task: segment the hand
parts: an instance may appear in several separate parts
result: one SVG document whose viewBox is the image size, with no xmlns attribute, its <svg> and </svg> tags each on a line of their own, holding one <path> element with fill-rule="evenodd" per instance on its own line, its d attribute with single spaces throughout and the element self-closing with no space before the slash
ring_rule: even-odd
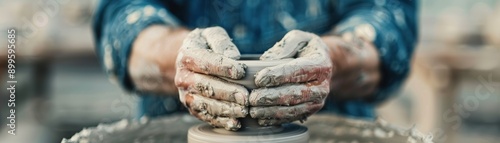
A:
<svg viewBox="0 0 500 143">
<path fill-rule="evenodd" d="M 175 60 L 177 56 L 177 50 L 182 46 L 182 41 L 187 35 L 189 31 L 187 29 L 179 28 L 172 28 L 160 25 L 152 25 L 144 30 L 138 35 L 133 44 L 129 60 L 129 74 L 135 88 L 139 91 L 143 92 L 158 93 L 162 95 L 177 95 L 177 88 L 174 83 L 175 71 Z"/>
<path fill-rule="evenodd" d="M 335 74 L 332 76 L 331 89 L 329 98 L 336 101 L 343 100 L 363 99 L 368 97 L 374 93 L 377 89 L 380 79 L 379 56 L 375 47 L 371 43 L 360 36 L 360 38 L 356 37 L 351 34 L 345 34 L 342 38 L 335 36 L 326 36 L 322 37 L 323 41 L 330 47 L 330 57 L 335 69 Z"/>
<path fill-rule="evenodd" d="M 248 90 L 242 86 L 217 78 L 220 77 L 225 77 L 233 79 L 241 79 L 245 74 L 245 65 L 238 63 L 236 60 L 240 58 L 240 54 L 237 48 L 231 41 L 224 29 L 217 27 L 203 29 L 195 29 L 186 37 L 180 50 L 176 62 L 177 70 L 175 78 L 175 83 L 179 90 L 179 97 L 181 102 L 189 109 L 190 113 L 199 119 L 206 122 L 216 127 L 223 127 L 228 130 L 236 130 L 240 128 L 242 124 L 235 118 L 243 118 L 249 113 L 246 107 L 248 104 Z"/>
<path fill-rule="evenodd" d="M 252 91 L 249 98 L 250 106 L 250 117 L 258 119 L 259 124 L 264 126 L 273 125 L 277 125 L 298 120 L 304 120 L 309 116 L 318 111 L 322 108 L 330 90 L 330 81 L 332 74 L 332 64 L 329 57 L 328 48 L 323 42 L 321 38 L 314 34 L 296 30 L 286 34 L 282 40 L 277 43 L 260 57 L 261 60 L 275 60 L 289 58 L 295 58 L 290 62 L 272 67 L 265 68 L 256 74 L 255 83 L 259 88 Z"/>
</svg>

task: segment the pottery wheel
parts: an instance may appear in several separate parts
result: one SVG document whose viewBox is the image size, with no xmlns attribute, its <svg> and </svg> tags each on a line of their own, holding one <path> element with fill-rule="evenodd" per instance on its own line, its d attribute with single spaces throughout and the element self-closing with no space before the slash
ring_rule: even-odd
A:
<svg viewBox="0 0 500 143">
<path fill-rule="evenodd" d="M 308 142 L 309 136 L 307 128 L 299 125 L 293 124 L 285 124 L 279 127 L 275 127 L 247 128 L 240 129 L 239 131 L 228 131 L 222 128 L 215 128 L 207 124 L 202 124 L 195 126 L 191 127 L 188 132 L 188 142 L 191 143 L 253 143 L 262 142 L 285 143 L 303 143 Z"/>
</svg>

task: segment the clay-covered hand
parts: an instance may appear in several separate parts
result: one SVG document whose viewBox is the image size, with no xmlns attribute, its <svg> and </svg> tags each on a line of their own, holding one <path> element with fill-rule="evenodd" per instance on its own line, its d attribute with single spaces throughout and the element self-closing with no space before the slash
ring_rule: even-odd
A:
<svg viewBox="0 0 500 143">
<path fill-rule="evenodd" d="M 264 68 L 256 74 L 255 83 L 259 88 L 252 91 L 249 98 L 250 106 L 250 117 L 258 119 L 259 124 L 264 126 L 277 125 L 298 120 L 302 121 L 322 108 L 325 100 L 329 92 L 330 79 L 332 75 L 332 64 L 329 57 L 328 48 L 323 42 L 321 38 L 314 34 L 302 31 L 294 30 L 286 34 L 282 40 L 277 43 L 260 57 L 261 60 L 276 60 L 290 58 L 294 58 L 291 61 L 277 66 Z"/>
<path fill-rule="evenodd" d="M 235 130 L 240 129 L 241 125 L 237 118 L 245 117 L 248 113 L 247 104 L 248 106 L 248 91 L 242 86 L 219 79 L 218 77 L 225 77 L 233 79 L 241 79 L 245 74 L 245 65 L 238 63 L 236 60 L 240 58 L 240 54 L 237 48 L 232 42 L 225 30 L 220 27 L 213 27 L 204 29 L 196 29 L 189 33 L 179 51 L 176 62 L 176 70 L 175 83 L 179 90 L 179 97 L 181 102 L 189 109 L 190 113 L 199 119 L 206 122 L 216 127 L 222 127 L 228 130 Z"/>
</svg>

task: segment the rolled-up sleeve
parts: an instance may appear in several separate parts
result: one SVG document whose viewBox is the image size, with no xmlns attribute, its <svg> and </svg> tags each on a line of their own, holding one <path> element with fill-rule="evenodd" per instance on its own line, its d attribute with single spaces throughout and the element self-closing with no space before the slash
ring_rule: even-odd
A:
<svg viewBox="0 0 500 143">
<path fill-rule="evenodd" d="M 93 23 L 93 29 L 96 47 L 96 52 L 101 61 L 103 66 L 111 81 L 119 84 L 128 91 L 133 91 L 134 87 L 128 75 L 128 60 L 131 49 L 134 40 L 141 31 L 147 27 L 154 24 L 161 24 L 175 26 L 179 25 L 178 20 L 166 9 L 164 5 L 153 0 L 102 0 L 96 10 Z"/>
<path fill-rule="evenodd" d="M 346 33 L 358 36 L 372 41 L 377 48 L 380 56 L 382 80 L 379 85 L 379 90 L 369 99 L 369 103 L 379 103 L 388 98 L 391 93 L 400 87 L 410 70 L 410 63 L 413 51 L 417 41 L 418 30 L 417 23 L 417 0 L 340 0 L 335 5 L 338 15 L 341 19 L 335 30 L 338 34 L 344 34 Z"/>
</svg>

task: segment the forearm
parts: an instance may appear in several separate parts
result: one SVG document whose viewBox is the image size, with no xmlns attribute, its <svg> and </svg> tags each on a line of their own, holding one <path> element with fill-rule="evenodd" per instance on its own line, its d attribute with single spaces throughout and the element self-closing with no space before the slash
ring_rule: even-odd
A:
<svg viewBox="0 0 500 143">
<path fill-rule="evenodd" d="M 411 56 L 417 40 L 417 32 L 416 8 L 417 2 L 414 0 L 389 0 L 384 3 L 376 3 L 371 0 L 346 0 L 339 2 L 338 8 L 339 9 L 339 15 L 342 19 L 335 29 L 334 34 L 344 37 L 348 37 L 352 36 L 361 38 L 373 44 L 379 54 L 377 55 L 380 62 L 379 69 L 381 78 L 377 90 L 369 97 L 368 101 L 372 103 L 378 103 L 387 99 L 392 92 L 399 88 L 409 72 Z"/>
<path fill-rule="evenodd" d="M 332 97 L 337 100 L 358 99 L 363 99 L 368 97 L 373 94 L 376 90 L 380 81 L 379 56 L 376 48 L 368 41 L 353 37 L 347 38 L 343 38 L 331 35 L 322 36 L 323 40 L 328 47 L 330 59 L 333 65 L 333 74 L 330 88 L 331 90 Z"/>
<path fill-rule="evenodd" d="M 129 0 L 115 1 L 104 0 L 100 2 L 94 17 L 93 29 L 96 45 L 96 54 L 100 57 L 106 72 L 110 76 L 111 81 L 116 82 L 128 91 L 135 91 L 135 88 L 129 76 L 128 65 L 130 52 L 131 52 L 133 42 L 139 34 L 144 29 L 152 25 L 158 24 L 175 26 L 178 25 L 175 19 L 163 6 L 153 1 L 135 1 L 133 2 Z"/>
<path fill-rule="evenodd" d="M 131 54 L 130 54 L 128 70 L 130 74 L 130 77 L 135 86 L 137 91 L 159 93 L 170 95 L 176 95 L 177 89 L 174 84 L 175 72 L 175 62 L 179 48 L 180 48 L 183 40 L 189 31 L 183 28 L 175 28 L 162 25 L 152 25 L 145 29 L 138 35 L 133 44 Z"/>
</svg>

